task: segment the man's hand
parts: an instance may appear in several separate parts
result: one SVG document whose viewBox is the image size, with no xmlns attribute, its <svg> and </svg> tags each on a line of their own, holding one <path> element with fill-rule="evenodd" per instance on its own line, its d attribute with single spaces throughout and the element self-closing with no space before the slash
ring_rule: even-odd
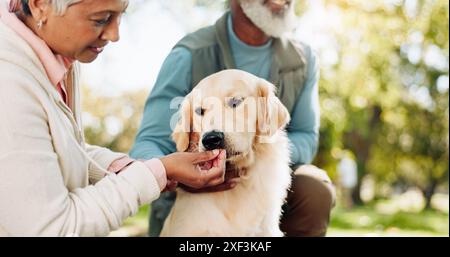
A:
<svg viewBox="0 0 450 257">
<path fill-rule="evenodd" d="M 171 192 L 175 191 L 178 186 L 178 182 L 173 180 L 168 180 L 166 187 L 162 192 Z"/>
</svg>

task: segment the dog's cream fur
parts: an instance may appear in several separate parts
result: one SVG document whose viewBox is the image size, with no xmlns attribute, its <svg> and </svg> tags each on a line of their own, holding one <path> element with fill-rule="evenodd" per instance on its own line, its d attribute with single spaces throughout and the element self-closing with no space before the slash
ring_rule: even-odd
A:
<svg viewBox="0 0 450 257">
<path fill-rule="evenodd" d="M 291 179 L 290 175 L 288 141 L 284 128 L 289 121 L 289 114 L 287 110 L 275 96 L 273 85 L 246 72 L 234 70 L 227 70 L 215 74 L 203 80 L 187 98 L 182 107 L 182 121 L 176 126 L 173 136 L 178 151 L 186 151 L 192 138 L 192 133 L 182 131 L 183 121 L 187 122 L 189 129 L 195 129 L 194 113 L 190 106 L 193 95 L 200 94 L 202 98 L 212 96 L 222 99 L 229 96 L 250 97 L 264 97 L 267 101 L 266 110 L 262 112 L 269 117 L 276 117 L 277 129 L 271 135 L 271 143 L 260 143 L 258 139 L 261 135 L 258 129 L 253 133 L 225 133 L 227 151 L 231 149 L 246 153 L 241 156 L 234 157 L 229 160 L 233 165 L 246 171 L 241 175 L 241 180 L 232 190 L 221 192 L 192 194 L 178 188 L 176 202 L 165 222 L 161 236 L 283 236 L 279 228 L 279 221 L 281 214 L 281 209 L 287 194 Z M 247 118 L 247 126 L 256 128 L 256 123 L 261 122 L 257 115 Z M 203 127 L 197 131 L 200 136 L 209 130 L 218 128 L 208 123 L 208 128 Z M 234 111 L 243 112 L 243 108 L 237 107 Z M 203 151 L 201 143 L 198 150 Z"/>
</svg>

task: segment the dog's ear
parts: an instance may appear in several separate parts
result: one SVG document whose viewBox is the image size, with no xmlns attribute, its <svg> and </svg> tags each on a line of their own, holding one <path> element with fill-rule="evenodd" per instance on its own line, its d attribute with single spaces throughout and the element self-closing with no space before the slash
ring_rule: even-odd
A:
<svg viewBox="0 0 450 257">
<path fill-rule="evenodd" d="M 176 125 L 172 134 L 172 139 L 174 140 L 178 152 L 183 152 L 187 150 L 189 146 L 190 134 L 192 127 L 192 115 L 191 100 L 190 102 L 191 97 L 188 95 L 181 104 L 180 115 L 179 119 Z"/>
<path fill-rule="evenodd" d="M 290 119 L 290 115 L 287 109 L 275 95 L 275 86 L 267 81 L 262 79 L 258 82 L 258 107 L 257 130 L 257 136 L 262 137 L 271 137 L 278 130 L 285 127 L 289 123 Z"/>
</svg>

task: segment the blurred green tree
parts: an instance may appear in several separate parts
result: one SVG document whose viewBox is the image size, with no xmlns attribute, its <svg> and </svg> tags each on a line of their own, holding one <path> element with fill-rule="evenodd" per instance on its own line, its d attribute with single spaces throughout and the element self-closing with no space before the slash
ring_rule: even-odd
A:
<svg viewBox="0 0 450 257">
<path fill-rule="evenodd" d="M 447 0 L 399 1 L 360 1 L 354 0 L 342 1 L 330 0 L 326 2 L 327 8 L 337 10 L 341 13 L 341 28 L 332 32 L 336 40 L 339 59 L 336 65 L 322 70 L 321 93 L 323 110 L 321 147 L 316 161 L 319 165 L 333 167 L 338 160 L 338 156 L 330 154 L 335 147 L 349 149 L 356 154 L 359 175 L 358 184 L 353 193 L 353 202 L 361 205 L 360 190 L 362 178 L 369 173 L 376 175 L 377 180 L 394 185 L 401 180 L 408 185 L 416 185 L 423 191 L 428 208 L 437 185 L 448 181 L 448 86 L 442 84 L 448 81 L 448 30 L 449 6 Z"/>
<path fill-rule="evenodd" d="M 148 90 L 141 90 L 133 92 L 128 92 L 123 94 L 119 97 L 98 97 L 89 87 L 85 86 L 82 89 L 83 119 L 86 141 L 91 144 L 103 146 L 115 151 L 127 153 L 131 149 L 140 124 L 143 112 L 145 101 L 148 95 Z"/>
</svg>

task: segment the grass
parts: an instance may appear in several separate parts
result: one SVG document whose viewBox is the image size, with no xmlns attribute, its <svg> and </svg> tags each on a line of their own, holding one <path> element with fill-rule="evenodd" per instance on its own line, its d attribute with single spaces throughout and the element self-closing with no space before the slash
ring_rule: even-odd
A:
<svg viewBox="0 0 450 257">
<path fill-rule="evenodd" d="M 370 206 L 358 207 L 348 210 L 338 207 L 333 210 L 331 217 L 330 228 L 328 232 L 328 236 L 449 236 L 449 218 L 448 213 L 432 210 L 417 212 L 409 212 L 401 211 L 391 214 L 384 214 L 377 211 L 373 204 Z"/>
<path fill-rule="evenodd" d="M 386 201 L 383 201 L 360 207 L 355 207 L 348 210 L 338 206 L 332 211 L 330 224 L 327 236 L 333 237 L 348 236 L 421 236 L 425 237 L 432 236 L 449 236 L 449 216 L 448 211 L 427 210 L 425 211 L 410 211 L 398 210 L 387 212 L 378 206 L 386 205 Z M 150 210 L 150 206 L 143 206 L 135 216 L 127 219 L 121 229 L 112 233 L 111 236 L 146 236 L 148 228 L 148 219 Z"/>
<path fill-rule="evenodd" d="M 140 208 L 137 214 L 125 220 L 121 228 L 118 230 L 111 232 L 110 236 L 115 237 L 140 237 L 148 235 L 149 215 L 150 211 L 150 207 L 151 206 L 147 205 Z"/>
<path fill-rule="evenodd" d="M 150 206 L 148 205 L 141 207 L 136 215 L 125 220 L 124 222 L 124 226 L 138 226 L 145 227 L 147 230 L 148 226 L 150 210 Z"/>
</svg>

